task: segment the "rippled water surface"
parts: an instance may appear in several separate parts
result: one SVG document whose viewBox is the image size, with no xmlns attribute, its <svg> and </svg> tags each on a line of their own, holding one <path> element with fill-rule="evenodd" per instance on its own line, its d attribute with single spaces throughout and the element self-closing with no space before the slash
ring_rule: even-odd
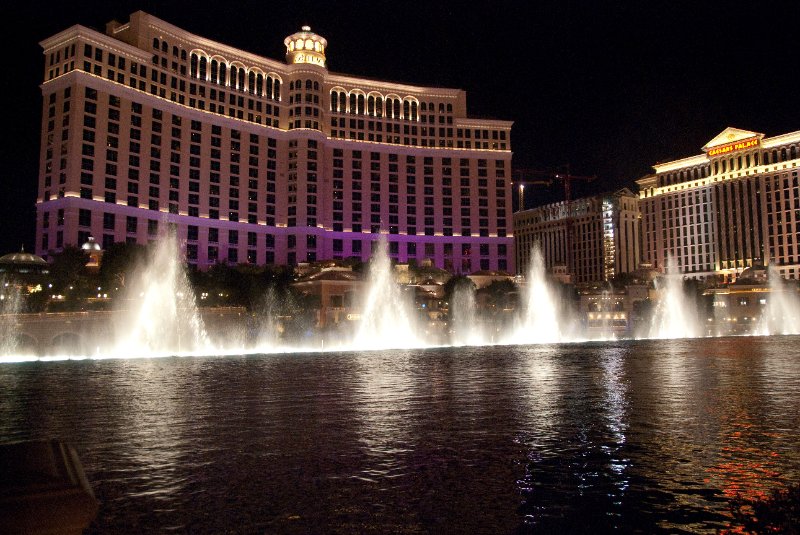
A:
<svg viewBox="0 0 800 535">
<path fill-rule="evenodd" d="M 175 532 L 208 533 L 494 533 L 599 532 L 614 529 L 640 533 L 713 532 L 729 524 L 728 502 L 737 493 L 755 497 L 800 480 L 800 337 L 754 337 L 668 341 L 633 341 L 560 345 L 436 349 L 404 351 L 16 363 L 0 365 L 0 442 L 56 437 L 75 445 L 101 506 L 90 533 Z"/>
</svg>

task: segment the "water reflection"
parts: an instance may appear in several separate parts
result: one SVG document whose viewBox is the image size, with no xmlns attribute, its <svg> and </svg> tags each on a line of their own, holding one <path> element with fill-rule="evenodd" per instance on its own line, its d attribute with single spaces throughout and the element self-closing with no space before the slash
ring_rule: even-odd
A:
<svg viewBox="0 0 800 535">
<path fill-rule="evenodd" d="M 353 392 L 354 398 L 353 402 L 359 426 L 359 441 L 366 457 L 364 473 L 364 477 L 378 479 L 392 476 L 394 472 L 402 468 L 402 455 L 409 452 L 413 446 L 411 430 L 413 412 L 410 405 L 414 397 L 414 380 L 410 353 L 403 351 L 379 352 L 363 355 L 359 360 L 356 372 L 357 384 Z"/>
<path fill-rule="evenodd" d="M 181 531 L 196 533 L 243 532 L 278 533 L 385 532 L 534 533 L 555 531 L 714 532 L 729 525 L 728 502 L 735 492 L 755 496 L 800 479 L 800 420 L 795 399 L 800 387 L 798 337 L 672 341 L 670 350 L 657 340 L 537 346 L 472 347 L 376 352 L 118 360 L 18 364 L 0 367 L 0 436 L 3 441 L 58 437 L 76 444 L 102 506 L 93 533 Z"/>
</svg>

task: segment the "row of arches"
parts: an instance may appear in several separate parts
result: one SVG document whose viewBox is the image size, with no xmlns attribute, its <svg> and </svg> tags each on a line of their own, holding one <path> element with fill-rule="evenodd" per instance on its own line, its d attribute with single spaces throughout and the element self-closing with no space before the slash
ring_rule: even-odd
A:
<svg viewBox="0 0 800 535">
<path fill-rule="evenodd" d="M 195 51 L 191 52 L 190 73 L 192 77 L 218 84 L 238 90 L 248 92 L 254 95 L 280 101 L 281 78 L 275 72 L 265 73 L 257 68 L 248 68 L 237 62 L 230 62 L 218 56 L 209 57 L 200 52 Z"/>
<path fill-rule="evenodd" d="M 376 92 L 365 93 L 359 90 L 354 90 L 349 92 L 342 88 L 332 88 L 331 93 L 331 112 L 358 114 L 395 119 L 403 119 L 413 121 L 419 120 L 418 112 L 419 108 L 419 103 L 417 99 L 409 96 L 402 98 L 396 95 L 389 95 L 385 96 Z"/>
<path fill-rule="evenodd" d="M 167 41 L 163 41 L 156 37 L 153 37 L 153 49 L 161 52 L 164 54 L 169 54 L 169 45 Z M 180 59 L 185 61 L 187 58 L 187 54 L 186 50 L 174 45 L 172 47 L 172 56 L 176 58 L 180 57 Z"/>
<path fill-rule="evenodd" d="M 799 151 L 796 145 L 763 151 L 755 151 L 714 159 L 711 163 L 686 169 L 663 175 L 660 179 L 659 186 L 673 185 L 722 173 L 733 172 L 761 165 L 767 165 L 797 159 Z"/>
</svg>

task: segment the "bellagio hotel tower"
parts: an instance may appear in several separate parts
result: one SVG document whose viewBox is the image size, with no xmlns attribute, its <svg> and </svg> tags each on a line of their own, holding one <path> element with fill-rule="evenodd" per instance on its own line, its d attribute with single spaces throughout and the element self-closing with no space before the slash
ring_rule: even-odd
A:
<svg viewBox="0 0 800 535">
<path fill-rule="evenodd" d="M 127 23 L 110 22 L 103 33 L 76 24 L 44 41 L 43 112 L 37 214 L 37 254 L 45 256 L 68 245 L 83 245 L 91 236 L 105 248 L 116 242 L 149 243 L 166 230 L 176 231 L 187 261 L 202 270 L 215 263 L 286 264 L 349 257 L 367 260 L 381 237 L 387 238 L 390 257 L 400 262 L 431 260 L 436 266 L 464 274 L 484 269 L 513 272 L 510 121 L 468 118 L 464 90 L 397 84 L 329 72 L 326 63 L 327 41 L 307 27 L 285 39 L 286 62 L 280 62 L 197 36 L 140 11 L 132 14 Z"/>
</svg>

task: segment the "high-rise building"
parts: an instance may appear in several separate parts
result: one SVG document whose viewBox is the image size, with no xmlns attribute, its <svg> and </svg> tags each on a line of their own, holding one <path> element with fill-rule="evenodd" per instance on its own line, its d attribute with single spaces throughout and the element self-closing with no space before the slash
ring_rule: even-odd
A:
<svg viewBox="0 0 800 535">
<path fill-rule="evenodd" d="M 307 27 L 285 39 L 286 63 L 194 35 L 139 10 L 126 23 L 110 22 L 103 33 L 77 25 L 44 40 L 43 118 L 37 212 L 37 252 L 41 255 L 94 238 L 104 247 L 119 241 L 142 243 L 154 240 L 165 226 L 176 229 L 188 261 L 202 269 L 216 262 L 278 264 L 348 257 L 367 259 L 381 235 L 387 238 L 390 256 L 402 262 L 429 259 L 438 267 L 466 273 L 483 269 L 513 271 L 511 216 L 511 121 L 469 118 L 464 90 L 398 84 L 329 72 L 327 66 L 328 42 Z"/>
<path fill-rule="evenodd" d="M 682 273 L 699 278 L 711 276 L 733 279 L 746 268 L 761 265 L 773 265 L 783 277 L 796 279 L 800 274 L 800 193 L 798 186 L 800 131 L 771 137 L 755 132 L 728 127 L 705 145 L 701 154 L 654 165 L 655 173 L 637 181 L 640 189 L 640 202 L 645 261 L 663 269 L 671 258 Z"/>
<path fill-rule="evenodd" d="M 622 189 L 616 192 L 554 203 L 514 213 L 514 231 L 517 272 L 525 275 L 530 267 L 531 251 L 538 244 L 541 250 L 545 267 L 561 275 L 566 274 L 572 283 L 587 283 L 608 280 L 616 275 L 637 270 L 640 256 L 639 243 L 638 198 L 629 189 Z"/>
</svg>

